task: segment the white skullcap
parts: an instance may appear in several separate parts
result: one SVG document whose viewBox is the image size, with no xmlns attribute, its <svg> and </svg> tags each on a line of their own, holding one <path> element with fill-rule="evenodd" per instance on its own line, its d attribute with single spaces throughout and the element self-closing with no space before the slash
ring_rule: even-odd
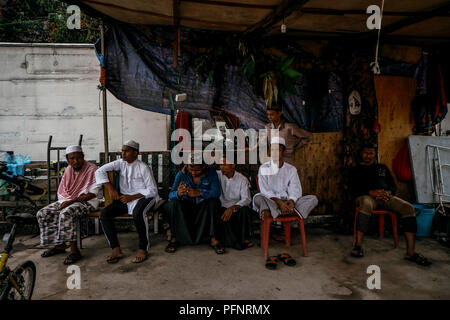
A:
<svg viewBox="0 0 450 320">
<path fill-rule="evenodd" d="M 68 146 L 65 151 L 66 155 L 71 153 L 78 152 L 82 152 L 82 150 L 81 146 L 77 145 L 71 145 L 73 146 Z"/>
<path fill-rule="evenodd" d="M 271 140 L 271 144 L 278 144 L 282 145 L 286 147 L 285 140 L 284 138 L 280 137 L 273 137 Z"/>
<path fill-rule="evenodd" d="M 128 146 L 136 150 L 139 150 L 139 143 L 138 143 L 133 140 L 128 140 L 123 143 L 124 146 Z"/>
</svg>

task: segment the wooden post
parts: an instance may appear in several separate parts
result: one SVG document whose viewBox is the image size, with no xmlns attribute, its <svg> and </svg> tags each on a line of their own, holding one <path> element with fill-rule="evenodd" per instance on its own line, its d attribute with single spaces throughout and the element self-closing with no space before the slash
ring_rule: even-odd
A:
<svg viewBox="0 0 450 320">
<path fill-rule="evenodd" d="M 102 91 L 102 96 L 103 118 L 103 122 L 104 140 L 105 160 L 105 164 L 109 162 L 109 155 L 108 134 L 107 113 L 107 99 L 106 84 Z M 100 30 L 101 28 L 101 53 L 104 59 L 105 63 L 105 69 L 106 67 L 105 47 L 104 38 L 104 28 L 102 23 Z"/>
</svg>

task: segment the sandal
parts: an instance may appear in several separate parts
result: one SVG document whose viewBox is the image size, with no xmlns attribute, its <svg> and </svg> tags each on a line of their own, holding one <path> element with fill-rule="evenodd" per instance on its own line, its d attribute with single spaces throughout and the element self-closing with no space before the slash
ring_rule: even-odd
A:
<svg viewBox="0 0 450 320">
<path fill-rule="evenodd" d="M 265 267 L 270 270 L 275 270 L 277 266 L 278 258 L 277 256 L 271 256 L 266 259 Z"/>
<path fill-rule="evenodd" d="M 358 258 L 362 258 L 364 256 L 364 252 L 361 246 L 354 246 L 354 247 L 351 252 L 351 255 L 354 257 Z"/>
<path fill-rule="evenodd" d="M 106 260 L 106 262 L 110 264 L 114 264 L 118 262 L 119 260 L 123 258 L 123 256 L 117 256 L 113 258 L 111 258 Z"/>
<path fill-rule="evenodd" d="M 175 250 L 176 252 L 178 246 L 177 242 L 168 242 L 170 243 L 166 246 L 165 251 L 168 253 L 175 253 Z"/>
<path fill-rule="evenodd" d="M 76 262 L 82 258 L 81 254 L 78 252 L 76 253 L 70 253 L 65 259 L 63 263 L 65 264 L 63 265 L 68 265 L 72 264 Z"/>
<path fill-rule="evenodd" d="M 215 245 L 211 245 L 211 246 L 214 250 L 216 253 L 217 254 L 223 254 L 225 253 L 225 249 L 219 244 L 221 243 L 216 243 Z"/>
<path fill-rule="evenodd" d="M 427 258 L 422 255 L 418 253 L 416 253 L 410 257 L 405 257 L 405 261 L 406 260 L 417 263 L 418 264 L 422 266 L 428 266 L 432 264 Z"/>
<path fill-rule="evenodd" d="M 283 262 L 285 265 L 290 266 L 294 266 L 296 265 L 296 261 L 288 254 L 286 253 L 282 253 L 277 256 L 278 260 Z"/>
<path fill-rule="evenodd" d="M 41 254 L 41 257 L 45 257 L 44 258 L 53 256 L 58 254 L 62 254 L 66 252 L 66 250 L 64 249 L 52 248 L 45 251 Z"/>
<path fill-rule="evenodd" d="M 246 248 L 250 248 L 254 246 L 254 243 L 252 241 L 248 240 L 245 241 L 246 247 Z"/>
</svg>

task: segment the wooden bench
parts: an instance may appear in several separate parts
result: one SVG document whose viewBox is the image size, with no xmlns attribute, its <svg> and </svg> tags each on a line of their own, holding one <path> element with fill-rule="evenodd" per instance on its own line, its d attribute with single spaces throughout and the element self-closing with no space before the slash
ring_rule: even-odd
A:
<svg viewBox="0 0 450 320">
<path fill-rule="evenodd" d="M 160 214 L 159 210 L 166 201 L 171 187 L 171 181 L 169 169 L 170 152 L 166 151 L 164 152 L 140 152 L 138 158 L 149 165 L 152 169 L 156 181 L 158 186 L 158 192 L 161 199 L 153 207 L 148 209 L 146 213 L 149 220 L 153 218 L 154 222 L 154 232 L 156 235 L 159 231 L 158 225 Z M 87 219 L 94 219 L 94 234 L 100 234 L 100 220 L 101 210 L 113 202 L 107 190 L 108 189 L 103 189 L 105 201 L 104 206 L 98 208 L 100 210 L 88 213 Z M 79 219 L 76 224 L 77 234 L 77 243 L 79 248 L 82 249 L 82 239 L 85 238 L 89 235 L 89 225 L 87 220 L 86 222 L 86 235 L 83 237 L 81 227 L 83 221 Z M 109 172 L 108 175 L 110 181 L 111 181 L 117 190 L 118 187 L 118 173 L 113 172 Z M 120 159 L 122 153 L 118 152 L 109 153 L 109 162 Z M 121 220 L 129 220 L 134 218 L 129 213 L 117 217 L 114 219 Z M 100 153 L 101 164 L 104 163 L 104 153 Z"/>
</svg>

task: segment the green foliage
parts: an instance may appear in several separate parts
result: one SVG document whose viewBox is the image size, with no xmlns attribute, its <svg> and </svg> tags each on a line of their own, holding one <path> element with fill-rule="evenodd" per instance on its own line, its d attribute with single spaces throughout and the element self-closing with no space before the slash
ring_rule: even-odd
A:
<svg viewBox="0 0 450 320">
<path fill-rule="evenodd" d="M 101 20 L 87 16 L 81 10 L 81 30 L 67 28 L 67 20 L 71 14 L 66 12 L 68 4 L 58 0 L 8 0 L 6 5 L 0 11 L 0 41 L 5 42 L 23 42 L 28 43 L 33 42 L 56 43 L 94 43 L 100 36 L 99 25 Z"/>
<path fill-rule="evenodd" d="M 256 95 L 264 97 L 265 101 L 268 106 L 277 101 L 279 97 L 284 99 L 287 91 L 298 96 L 298 93 L 294 84 L 297 77 L 301 75 L 300 73 L 291 67 L 294 61 L 293 56 L 287 59 L 283 56 L 278 58 L 270 54 L 265 53 L 265 49 L 271 48 L 261 39 L 243 39 L 236 35 L 232 35 L 219 39 L 208 48 L 204 48 L 192 53 L 193 58 L 185 63 L 185 67 L 194 69 L 198 80 L 203 82 L 209 79 L 218 83 L 223 76 L 224 66 L 228 64 L 231 65 L 240 65 L 243 73 L 252 85 Z"/>
</svg>

